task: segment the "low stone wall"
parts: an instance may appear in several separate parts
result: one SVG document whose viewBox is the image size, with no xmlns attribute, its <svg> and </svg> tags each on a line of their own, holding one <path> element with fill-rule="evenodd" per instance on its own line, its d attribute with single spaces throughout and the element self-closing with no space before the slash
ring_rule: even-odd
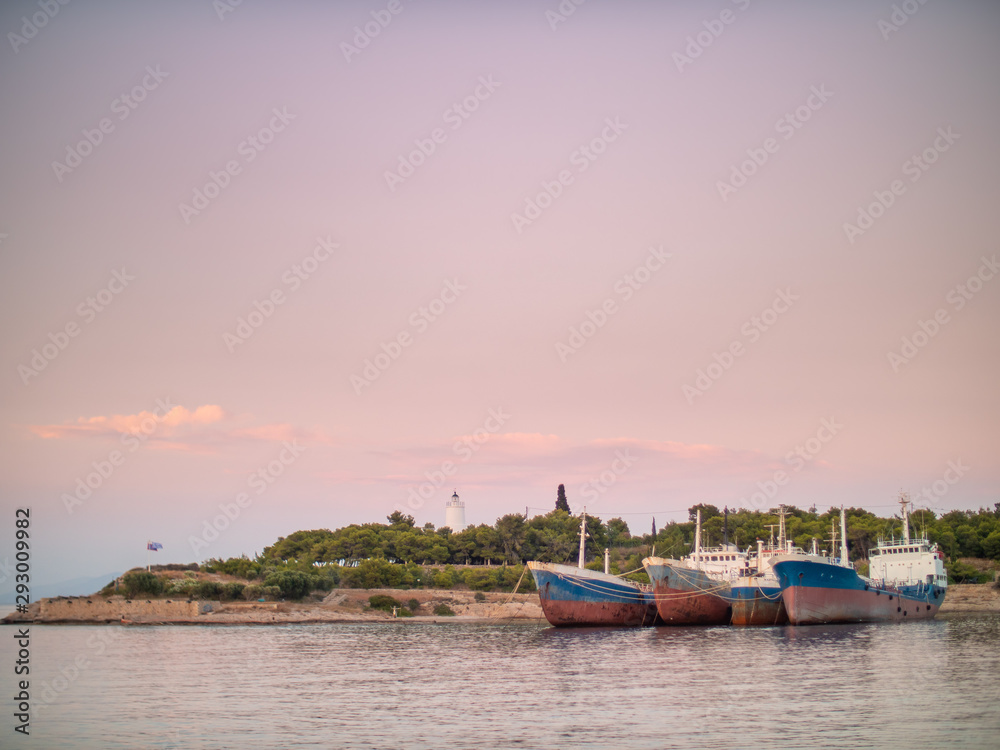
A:
<svg viewBox="0 0 1000 750">
<path fill-rule="evenodd" d="M 137 617 L 194 618 L 200 614 L 218 607 L 218 602 L 188 601 L 184 599 L 155 599 L 149 600 L 141 599 L 127 600 L 118 596 L 108 599 L 97 597 L 75 597 L 69 598 L 42 599 L 40 603 L 40 619 L 45 620 L 73 620 L 90 621 L 130 619 Z"/>
</svg>

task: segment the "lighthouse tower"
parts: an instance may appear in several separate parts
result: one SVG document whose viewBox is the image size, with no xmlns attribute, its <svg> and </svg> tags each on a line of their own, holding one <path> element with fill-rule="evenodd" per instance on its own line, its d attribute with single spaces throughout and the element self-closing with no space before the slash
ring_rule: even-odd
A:
<svg viewBox="0 0 1000 750">
<path fill-rule="evenodd" d="M 464 502 L 461 501 L 456 491 L 446 505 L 446 511 L 445 526 L 449 527 L 455 533 L 461 532 L 466 528 L 464 508 Z"/>
</svg>

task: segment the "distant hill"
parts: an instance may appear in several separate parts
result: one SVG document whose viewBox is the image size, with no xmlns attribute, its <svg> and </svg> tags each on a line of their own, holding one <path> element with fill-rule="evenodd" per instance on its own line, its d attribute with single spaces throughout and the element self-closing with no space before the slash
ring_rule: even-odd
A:
<svg viewBox="0 0 1000 750">
<path fill-rule="evenodd" d="M 109 582 L 121 575 L 121 573 L 111 573 L 96 577 L 81 577 L 51 584 L 30 585 L 30 598 L 32 602 L 43 598 L 59 596 L 76 596 L 87 595 L 97 592 Z M 13 586 L 0 592 L 0 604 L 15 604 L 15 596 L 14 587 Z"/>
</svg>

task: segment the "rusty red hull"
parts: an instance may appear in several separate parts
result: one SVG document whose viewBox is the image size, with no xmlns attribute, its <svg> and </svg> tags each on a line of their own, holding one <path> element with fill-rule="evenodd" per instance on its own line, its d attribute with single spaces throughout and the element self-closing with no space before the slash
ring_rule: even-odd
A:
<svg viewBox="0 0 1000 750">
<path fill-rule="evenodd" d="M 560 627 L 575 626 L 646 626 L 655 624 L 657 617 L 656 605 L 650 604 L 630 604 L 611 602 L 591 602 L 552 599 L 540 588 L 541 605 L 546 619 L 554 626 Z"/>
<path fill-rule="evenodd" d="M 927 597 L 922 599 L 900 596 L 897 591 L 874 590 L 863 591 L 828 588 L 823 589 L 800 586 L 790 586 L 783 591 L 783 598 L 792 624 L 817 624 L 843 622 L 874 622 L 885 621 L 896 622 L 934 618 L 940 605 Z"/>
<path fill-rule="evenodd" d="M 786 624 L 789 620 L 782 598 L 775 602 L 764 597 L 755 597 L 744 599 L 734 599 L 732 606 L 732 613 L 731 624 L 737 626 L 769 626 Z"/>
<path fill-rule="evenodd" d="M 702 571 L 689 569 L 665 562 L 650 562 L 646 560 L 644 565 L 653 585 L 653 590 L 660 619 L 667 625 L 706 625 L 729 624 L 732 614 L 730 585 L 710 578 Z"/>
</svg>

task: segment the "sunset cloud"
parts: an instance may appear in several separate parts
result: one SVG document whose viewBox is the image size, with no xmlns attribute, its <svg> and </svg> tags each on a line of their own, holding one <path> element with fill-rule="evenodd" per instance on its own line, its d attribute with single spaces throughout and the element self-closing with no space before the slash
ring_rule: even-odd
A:
<svg viewBox="0 0 1000 750">
<path fill-rule="evenodd" d="M 287 423 L 247 424 L 249 417 L 237 418 L 229 414 L 218 404 L 205 404 L 192 409 L 173 404 L 159 400 L 157 406 L 153 411 L 144 410 L 133 414 L 116 414 L 105 416 L 79 417 L 76 421 L 63 424 L 29 425 L 28 429 L 41 439 L 52 440 L 118 438 L 122 435 L 140 435 L 151 445 L 164 449 L 203 452 L 215 452 L 226 445 L 257 441 L 274 442 L 297 439 L 313 442 L 330 442 L 329 438 L 320 432 L 306 430 Z"/>
</svg>

